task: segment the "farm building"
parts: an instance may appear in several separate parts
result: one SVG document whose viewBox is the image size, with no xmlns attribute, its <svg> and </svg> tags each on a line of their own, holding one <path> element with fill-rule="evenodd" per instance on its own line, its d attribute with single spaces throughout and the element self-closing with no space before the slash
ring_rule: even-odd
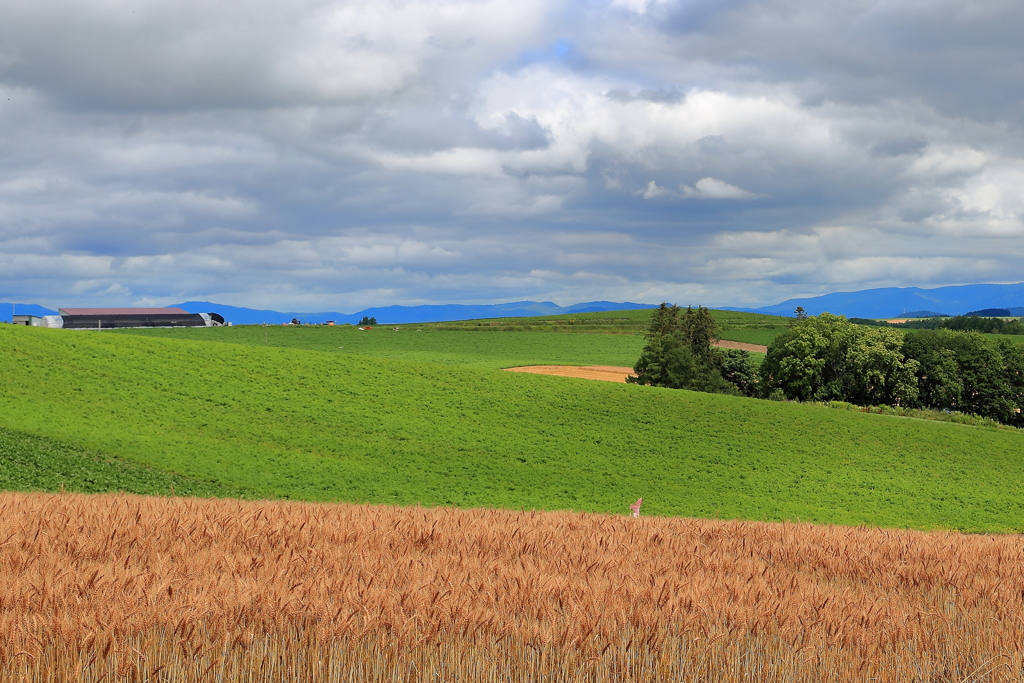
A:
<svg viewBox="0 0 1024 683">
<path fill-rule="evenodd" d="M 101 329 L 143 327 L 205 327 L 224 325 L 223 317 L 215 313 L 191 313 L 179 308 L 60 308 L 61 325 L 52 325 L 70 329 Z"/>
</svg>

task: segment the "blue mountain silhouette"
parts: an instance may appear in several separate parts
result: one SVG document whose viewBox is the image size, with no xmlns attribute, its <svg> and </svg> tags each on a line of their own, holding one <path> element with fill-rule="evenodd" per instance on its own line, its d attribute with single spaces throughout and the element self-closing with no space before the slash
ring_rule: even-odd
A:
<svg viewBox="0 0 1024 683">
<path fill-rule="evenodd" d="M 374 318 L 381 324 L 404 324 L 504 317 L 529 317 L 560 314 L 653 308 L 656 304 L 599 301 L 582 303 L 561 307 L 551 302 L 539 302 L 525 301 L 487 305 L 464 305 L 460 304 L 440 305 L 396 306 L 369 308 L 353 313 L 344 313 L 335 311 L 319 312 L 282 312 L 229 306 L 208 302 L 191 301 L 173 305 L 190 312 L 218 312 L 234 324 L 278 324 L 290 322 L 294 317 L 305 323 L 320 323 L 328 321 L 357 324 L 364 316 Z"/>
<path fill-rule="evenodd" d="M 849 317 L 890 318 L 935 311 L 955 315 L 990 308 L 1008 309 L 1013 316 L 1024 316 L 1024 283 L 1009 284 L 974 284 L 925 289 L 916 287 L 871 289 L 852 292 L 839 292 L 813 297 L 791 299 L 775 305 L 758 308 L 727 307 L 723 309 L 791 316 L 797 306 L 802 306 L 810 316 L 828 312 Z M 278 311 L 229 306 L 212 302 L 190 301 L 173 305 L 194 313 L 217 312 L 235 324 L 282 324 L 297 318 L 304 323 L 318 323 L 332 320 L 338 323 L 356 323 L 364 316 L 376 318 L 379 324 L 404 324 L 504 317 L 529 317 L 560 314 L 653 308 L 657 304 L 599 301 L 587 302 L 561 307 L 551 302 L 524 301 L 486 305 L 465 305 L 461 304 L 375 307 L 351 313 Z M 17 303 L 16 314 L 53 315 L 56 311 L 38 305 Z M 11 322 L 11 303 L 0 302 L 0 320 Z"/>
<path fill-rule="evenodd" d="M 1024 283 L 1010 284 L 975 284 L 924 289 L 915 287 L 901 288 L 881 288 L 850 292 L 839 292 L 814 297 L 791 299 L 776 305 L 758 308 L 731 308 L 726 310 L 737 310 L 788 316 L 792 316 L 796 306 L 802 306 L 810 316 L 826 312 L 849 317 L 876 318 L 891 318 L 903 316 L 906 312 L 937 311 L 952 315 L 959 315 L 972 311 L 988 308 L 1001 308 L 1010 309 L 1012 315 L 1024 315 Z"/>
</svg>

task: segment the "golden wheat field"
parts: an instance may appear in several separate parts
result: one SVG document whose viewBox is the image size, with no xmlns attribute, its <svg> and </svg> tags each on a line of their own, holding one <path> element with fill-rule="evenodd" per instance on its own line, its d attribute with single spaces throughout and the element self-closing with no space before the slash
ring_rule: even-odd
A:
<svg viewBox="0 0 1024 683">
<path fill-rule="evenodd" d="M 0 495 L 0 681 L 858 681 L 1021 681 L 1024 632 L 1024 543 L 1021 538 L 786 524 L 532 512 L 58 494 L 4 493 Z"/>
</svg>

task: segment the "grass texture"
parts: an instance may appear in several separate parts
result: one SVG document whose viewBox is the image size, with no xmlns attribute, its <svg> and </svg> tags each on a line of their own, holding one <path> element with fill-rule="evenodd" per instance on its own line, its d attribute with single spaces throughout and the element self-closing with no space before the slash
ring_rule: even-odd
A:
<svg viewBox="0 0 1024 683">
<path fill-rule="evenodd" d="M 756 328 L 725 330 L 720 332 L 721 339 L 727 340 L 769 346 L 779 334 L 790 328 Z"/>
<path fill-rule="evenodd" d="M 423 328 L 443 329 L 490 330 L 511 328 L 522 329 L 528 327 L 543 331 L 594 331 L 602 328 L 609 333 L 623 332 L 631 328 L 642 331 L 650 321 L 652 309 L 631 309 L 616 311 L 559 314 L 549 316 L 494 318 L 419 324 Z M 784 317 L 753 313 L 711 309 L 710 313 L 721 329 L 736 329 L 752 327 L 787 327 L 793 319 Z"/>
<path fill-rule="evenodd" d="M 436 330 L 415 326 L 381 327 L 366 331 L 350 326 L 235 326 L 215 328 L 175 328 L 118 330 L 117 335 L 223 342 L 253 346 L 321 351 L 341 356 L 364 356 L 477 368 L 496 369 L 522 365 L 553 364 L 633 366 L 645 342 L 641 336 L 613 334 L 553 334 L 546 332 L 517 331 L 504 334 L 473 334 L 462 331 Z"/>
<path fill-rule="evenodd" d="M 407 325 L 377 326 L 366 332 L 351 326 L 240 326 L 228 328 L 178 328 L 117 330 L 117 334 L 236 343 L 249 345 L 294 348 L 484 368 L 498 368 L 537 364 L 634 366 L 644 344 L 643 335 L 652 316 L 649 309 L 525 318 L 504 318 Z M 711 311 L 721 330 L 721 339 L 767 345 L 786 328 L 787 319 L 775 316 L 727 311 Z M 465 334 L 468 332 L 502 332 L 515 334 L 489 335 Z"/>
<path fill-rule="evenodd" d="M 165 495 L 171 494 L 200 497 L 242 495 L 245 491 L 199 481 L 83 449 L 75 445 L 40 436 L 0 427 L 0 490 L 13 491 L 56 491 L 66 486 L 83 493 L 121 492 L 138 494 Z"/>
<path fill-rule="evenodd" d="M 0 426 L 46 435 L 127 461 L 261 497 L 332 501 L 621 512 L 640 495 L 649 514 L 779 520 L 796 519 L 826 523 L 1000 531 L 1024 529 L 1024 433 L 656 388 L 290 349 L 111 334 L 0 326 Z"/>
</svg>

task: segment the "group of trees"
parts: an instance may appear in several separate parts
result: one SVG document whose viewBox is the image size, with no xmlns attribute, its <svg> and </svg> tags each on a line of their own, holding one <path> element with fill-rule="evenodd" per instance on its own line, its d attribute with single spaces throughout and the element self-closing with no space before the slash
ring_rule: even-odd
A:
<svg viewBox="0 0 1024 683">
<path fill-rule="evenodd" d="M 788 399 L 822 401 L 840 400 L 860 405 L 887 405 L 936 409 L 975 414 L 1018 426 L 1024 426 L 1020 410 L 1024 405 L 1024 347 L 1008 339 L 992 340 L 977 332 L 942 328 L 905 333 L 894 329 L 856 325 L 842 317 L 825 313 L 799 322 L 774 340 L 760 369 L 761 393 L 781 391 Z"/>
<path fill-rule="evenodd" d="M 627 377 L 627 382 L 712 393 L 750 394 L 747 390 L 756 386 L 756 374 L 748 352 L 717 349 L 712 345 L 719 339 L 718 328 L 708 309 L 701 307 L 695 310 L 690 306 L 684 311 L 679 306 L 663 303 L 654 312 L 646 336 L 647 342 L 634 368 L 635 376 Z"/>
<path fill-rule="evenodd" d="M 977 332 L 948 329 L 921 330 L 909 333 L 886 327 L 871 327 L 854 324 L 844 317 L 824 313 L 818 316 L 800 316 L 790 329 L 779 335 L 772 343 L 760 368 L 755 370 L 747 352 L 713 348 L 719 332 L 708 310 L 663 305 L 654 311 L 645 346 L 634 369 L 637 375 L 627 380 L 635 383 L 763 398 L 808 401 L 843 401 L 859 405 L 886 405 L 944 410 L 975 414 L 1017 426 L 1024 426 L 1024 347 L 1007 339 L 992 340 Z"/>
<path fill-rule="evenodd" d="M 902 329 L 946 329 L 958 331 L 973 331 L 986 333 L 1020 335 L 1024 335 L 1024 322 L 1018 319 L 1013 320 L 997 317 L 986 317 L 974 315 L 943 317 L 907 321 L 902 323 L 891 323 L 873 319 L 851 318 L 850 322 L 860 325 L 901 328 Z"/>
<path fill-rule="evenodd" d="M 904 333 L 893 329 L 858 326 L 839 316 L 824 313 L 797 322 L 793 327 L 779 335 L 771 345 L 760 369 L 761 393 L 770 395 L 778 391 L 787 399 L 806 401 L 840 400 L 863 405 L 907 405 L 917 397 L 916 380 L 917 364 L 902 353 Z"/>
<path fill-rule="evenodd" d="M 1018 319 L 1012 320 L 996 317 L 984 317 L 968 315 L 935 320 L 911 321 L 903 324 L 909 328 L 932 329 L 947 329 L 961 331 L 973 331 L 987 333 L 1017 335 L 1024 335 L 1024 324 Z"/>
</svg>

